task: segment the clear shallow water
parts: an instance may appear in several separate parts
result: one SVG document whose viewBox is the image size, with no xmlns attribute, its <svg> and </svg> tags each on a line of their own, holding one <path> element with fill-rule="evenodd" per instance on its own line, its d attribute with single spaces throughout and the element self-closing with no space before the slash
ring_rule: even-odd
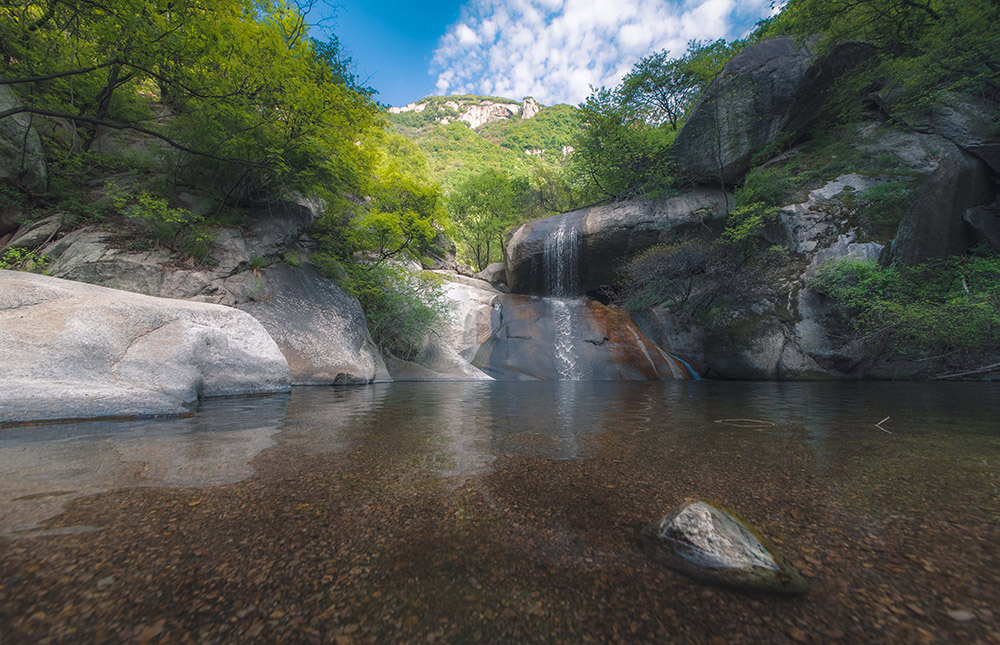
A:
<svg viewBox="0 0 1000 645">
<path fill-rule="evenodd" d="M 285 397 L 207 400 L 190 419 L 94 423 L 0 429 L 0 600 L 0 638 L 129 640 L 144 635 L 217 641 L 263 638 L 385 640 L 614 640 L 800 640 L 996 640 L 1000 585 L 1000 386 L 984 384 L 624 382 L 397 384 L 355 388 L 302 388 Z M 808 576 L 812 593 L 790 601 L 704 587 L 648 561 L 635 540 L 638 530 L 686 499 L 707 499 L 740 513 Z M 969 612 L 971 620 L 957 620 L 947 612 Z"/>
</svg>

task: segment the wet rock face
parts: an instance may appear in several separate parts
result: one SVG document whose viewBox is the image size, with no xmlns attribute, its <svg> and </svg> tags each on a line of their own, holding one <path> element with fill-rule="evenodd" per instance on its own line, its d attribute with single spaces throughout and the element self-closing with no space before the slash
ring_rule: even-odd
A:
<svg viewBox="0 0 1000 645">
<path fill-rule="evenodd" d="M 673 147 L 675 163 L 680 172 L 703 181 L 721 181 L 731 185 L 748 171 L 753 156 L 783 135 L 795 140 L 808 130 L 822 110 L 825 93 L 841 74 L 874 53 L 873 47 L 859 43 L 846 43 L 836 46 L 830 54 L 818 59 L 808 44 L 799 47 L 791 38 L 781 36 L 744 49 L 731 60 L 693 108 Z"/>
<path fill-rule="evenodd" d="M 800 574 L 760 542 L 750 529 L 729 514 L 704 502 L 688 502 L 679 507 L 663 519 L 646 528 L 644 542 L 654 559 L 698 580 L 745 590 L 790 594 L 804 593 L 808 587 Z"/>
<path fill-rule="evenodd" d="M 574 296 L 613 283 L 621 265 L 636 253 L 663 241 L 677 228 L 700 223 L 725 216 L 728 195 L 716 189 L 699 189 L 680 196 L 655 200 L 637 199 L 602 205 L 531 221 L 513 230 L 505 249 L 506 257 L 507 285 L 513 293 L 539 295 Z"/>
<path fill-rule="evenodd" d="M 492 333 L 478 348 L 472 360 L 473 365 L 497 380 L 663 380 L 692 378 L 690 371 L 677 359 L 663 351 L 639 331 L 626 312 L 605 306 L 593 300 L 546 298 L 500 295 L 495 298 L 492 319 Z"/>
</svg>

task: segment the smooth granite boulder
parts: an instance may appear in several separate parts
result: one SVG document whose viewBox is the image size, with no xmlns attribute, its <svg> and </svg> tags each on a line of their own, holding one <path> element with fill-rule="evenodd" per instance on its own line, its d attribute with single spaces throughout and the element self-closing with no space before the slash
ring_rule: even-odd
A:
<svg viewBox="0 0 1000 645">
<path fill-rule="evenodd" d="M 261 323 L 275 341 L 288 361 L 292 382 L 296 385 L 363 384 L 388 378 L 385 366 L 368 333 L 364 315 L 358 300 L 321 275 L 311 266 L 296 267 L 276 266 L 262 270 L 252 289 L 256 289 L 254 300 L 238 305 L 239 309 L 248 313 Z"/>
<path fill-rule="evenodd" d="M 807 591 L 807 585 L 800 573 L 762 543 L 752 530 L 731 515 L 704 502 L 689 502 L 682 505 L 661 520 L 647 527 L 643 536 L 648 551 L 654 559 L 695 579 L 749 591 L 760 591 L 784 594 L 799 594 Z"/>
<path fill-rule="evenodd" d="M 731 59 L 692 109 L 673 146 L 674 163 L 679 173 L 706 182 L 735 183 L 749 170 L 753 157 L 781 138 L 793 142 L 805 134 L 819 116 L 826 101 L 825 95 L 840 75 L 874 54 L 875 48 L 864 43 L 850 42 L 837 45 L 827 55 L 817 56 L 812 41 L 800 44 L 789 37 L 779 37 L 748 47 Z"/>
<path fill-rule="evenodd" d="M 157 298 L 27 273 L 0 271 L 0 406 L 0 423 L 105 417 L 149 416 L 185 413 L 201 396 L 238 395 L 287 391 L 290 385 L 288 364 L 275 343 L 260 324 L 247 314 L 224 306 Z"/>
</svg>

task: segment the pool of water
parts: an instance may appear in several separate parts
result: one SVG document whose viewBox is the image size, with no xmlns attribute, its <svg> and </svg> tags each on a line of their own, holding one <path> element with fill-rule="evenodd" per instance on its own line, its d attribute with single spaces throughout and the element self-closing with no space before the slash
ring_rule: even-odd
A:
<svg viewBox="0 0 1000 645">
<path fill-rule="evenodd" d="M 289 396 L 208 400 L 189 418 L 0 428 L 0 642 L 66 641 L 229 642 L 287 639 L 301 642 L 632 641 L 746 642 L 999 641 L 1000 625 L 1000 387 L 995 384 L 595 382 L 505 383 L 400 383 L 357 388 L 298 388 Z M 706 499 L 743 517 L 809 579 L 810 593 L 793 599 L 748 594 L 699 584 L 648 559 L 637 538 L 642 528 L 687 499 Z"/>
</svg>

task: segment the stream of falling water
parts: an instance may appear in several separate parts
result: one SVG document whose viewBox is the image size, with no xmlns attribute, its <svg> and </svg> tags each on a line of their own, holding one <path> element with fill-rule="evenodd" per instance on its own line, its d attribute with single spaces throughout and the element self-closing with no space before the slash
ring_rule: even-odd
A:
<svg viewBox="0 0 1000 645">
<path fill-rule="evenodd" d="M 551 314 L 555 333 L 553 349 L 556 368 L 561 380 L 583 380 L 583 374 L 580 368 L 576 348 L 574 328 L 574 301 L 560 298 L 549 298 Z"/>
<path fill-rule="evenodd" d="M 543 258 L 545 287 L 548 294 L 554 296 L 572 296 L 576 295 L 579 256 L 580 236 L 576 226 L 569 218 L 563 217 L 556 230 L 545 242 Z"/>
</svg>

